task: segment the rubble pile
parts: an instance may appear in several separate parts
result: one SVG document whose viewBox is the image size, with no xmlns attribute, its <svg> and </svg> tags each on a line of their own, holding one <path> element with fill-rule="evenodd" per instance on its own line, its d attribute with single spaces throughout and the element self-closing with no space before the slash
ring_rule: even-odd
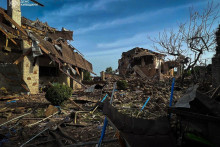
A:
<svg viewBox="0 0 220 147">
<path fill-rule="evenodd" d="M 167 109 L 170 103 L 170 99 L 172 79 L 171 77 L 163 81 L 158 81 L 158 79 L 144 80 L 140 77 L 131 76 L 129 77 L 116 77 L 112 76 L 106 80 L 104 84 L 87 85 L 87 90 L 79 90 L 74 92 L 69 100 L 66 101 L 59 107 L 52 106 L 45 98 L 44 93 L 36 95 L 17 95 L 5 96 L 0 102 L 0 124 L 4 124 L 0 128 L 0 132 L 2 144 L 12 146 L 22 145 L 37 134 L 43 132 L 32 141 L 28 145 L 47 146 L 53 146 L 58 143 L 63 145 L 67 145 L 90 142 L 93 143 L 98 141 L 102 132 L 103 121 L 105 117 L 102 110 L 97 109 L 100 102 L 107 94 L 106 102 L 110 100 L 113 92 L 113 102 L 112 106 L 122 113 L 132 118 L 139 118 L 147 120 L 158 120 L 159 118 L 163 118 L 167 116 Z M 185 93 L 190 85 L 190 80 L 183 85 L 180 86 L 178 78 L 175 83 L 172 104 L 176 103 Z M 128 84 L 128 88 L 125 90 L 118 90 L 116 86 L 114 91 L 113 84 L 119 80 L 125 80 Z M 107 126 L 106 135 L 105 140 L 114 141 L 115 137 L 115 131 L 111 126 Z M 209 88 L 203 92 L 208 94 L 214 91 L 209 84 Z M 107 146 L 120 146 L 117 142 L 107 143 Z M 9 121 L 21 116 L 22 117 L 8 123 Z M 10 136 L 6 136 L 9 132 Z M 142 106 L 146 103 L 145 107 Z"/>
<path fill-rule="evenodd" d="M 128 81 L 129 88 L 126 90 L 121 90 L 115 91 L 114 95 L 113 106 L 114 106 L 118 109 L 124 113 L 125 113 L 134 117 L 138 117 L 150 119 L 155 119 L 155 117 L 158 117 L 163 116 L 167 114 L 167 108 L 169 105 L 171 89 L 172 79 L 170 78 L 169 80 L 163 81 L 156 81 L 158 80 L 150 81 L 144 81 L 140 78 L 136 77 L 129 77 L 131 78 L 126 78 L 127 83 Z M 176 83 L 176 84 L 173 97 L 173 103 L 175 103 L 185 91 L 187 89 L 186 85 L 184 88 L 179 88 L 178 83 Z M 105 86 L 103 91 L 108 91 L 108 89 L 112 89 L 113 84 L 115 81 L 114 77 L 113 79 L 106 87 Z M 141 109 L 148 97 L 150 97 L 150 99 L 143 112 L 140 115 L 139 113 Z"/>
<path fill-rule="evenodd" d="M 86 95 L 81 96 L 77 97 L 80 98 L 76 100 L 76 95 L 78 93 L 74 93 L 73 96 L 62 105 L 60 110 L 53 106 L 45 99 L 44 94 L 25 96 L 27 95 L 13 95 L 18 99 L 13 101 L 1 100 L 0 103 L 0 141 L 0 145 L 9 146 L 20 146 L 27 141 L 40 132 L 43 131 L 39 136 L 28 144 L 27 146 L 56 146 L 58 140 L 60 140 L 58 144 L 67 145 L 83 142 L 97 142 L 100 136 L 102 128 L 102 123 L 104 118 L 103 114 L 99 111 L 95 111 L 91 113 L 88 112 L 93 108 L 100 97 L 86 97 Z M 114 132 L 111 127 L 107 128 L 106 140 L 114 138 Z M 79 113 L 76 118 L 77 120 L 75 124 L 74 118 L 77 111 L 84 111 L 88 113 Z M 97 94 L 97 91 L 92 94 L 93 96 L 97 96 L 100 91 L 100 89 Z M 116 143 L 108 143 L 109 146 Z M 81 95 L 84 93 L 81 90 Z M 117 146 L 117 144 L 113 146 Z"/>
</svg>

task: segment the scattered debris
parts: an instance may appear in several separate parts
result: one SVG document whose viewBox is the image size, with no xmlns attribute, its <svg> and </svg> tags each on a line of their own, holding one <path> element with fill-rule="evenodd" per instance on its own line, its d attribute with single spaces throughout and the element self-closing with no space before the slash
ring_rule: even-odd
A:
<svg viewBox="0 0 220 147">
<path fill-rule="evenodd" d="M 202 144 L 213 146 L 220 146 L 220 128 L 218 124 L 220 121 L 220 107 L 219 64 L 219 45 L 215 56 L 213 59 L 216 69 L 207 71 L 208 67 L 197 66 L 198 72 L 194 68 L 194 73 L 185 78 L 183 83 L 179 76 L 183 73 L 185 61 L 185 57 L 181 55 L 174 61 L 164 61 L 165 55 L 150 50 L 137 47 L 126 52 L 122 53 L 122 57 L 119 61 L 118 69 L 112 72 L 101 72 L 101 77 L 87 78 L 91 81 L 83 81 L 83 70 L 94 74 L 92 70 L 92 64 L 87 61 L 82 54 L 69 43 L 68 40 L 73 40 L 73 32 L 63 28 L 59 31 L 38 20 L 32 21 L 26 18 L 20 16 L 20 13 L 12 11 L 20 17 L 16 19 L 8 13 L 16 6 L 12 5 L 7 11 L 0 8 L 0 52 L 0 146 L 76 146 L 103 145 L 108 146 L 164 146 L 170 147 L 178 145 L 183 146 L 193 140 Z M 177 68 L 177 74 L 173 72 L 175 67 Z M 37 4 L 43 6 L 43 5 L 33 0 Z M 20 7 L 16 7 L 20 12 Z M 216 41 L 219 43 L 219 37 Z"/>
</svg>

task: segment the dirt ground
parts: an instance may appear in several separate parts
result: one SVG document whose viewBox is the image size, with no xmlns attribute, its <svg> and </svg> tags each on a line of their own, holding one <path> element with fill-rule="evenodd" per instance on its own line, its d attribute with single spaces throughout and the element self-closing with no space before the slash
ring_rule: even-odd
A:
<svg viewBox="0 0 220 147">
<path fill-rule="evenodd" d="M 103 115 L 101 110 L 97 109 L 93 112 L 97 102 L 101 100 L 107 93 L 109 100 L 112 92 L 114 82 L 121 79 L 116 78 L 112 78 L 106 81 L 108 83 L 101 89 L 96 89 L 92 92 L 75 91 L 70 99 L 65 102 L 61 107 L 61 111 L 51 105 L 45 98 L 43 93 L 36 95 L 12 95 L 2 96 L 0 103 L 0 128 L 0 146 L 20 146 L 45 129 L 48 129 L 30 141 L 24 146 L 67 146 L 73 144 L 85 143 L 94 141 L 98 143 L 101 133 L 105 116 Z M 125 80 L 127 80 L 129 84 L 129 88 L 126 90 L 115 90 L 113 100 L 113 106 L 122 112 L 133 117 L 138 117 L 146 119 L 154 119 L 160 116 L 167 115 L 167 111 L 166 110 L 169 104 L 172 79 L 167 79 L 166 81 L 156 82 L 148 81 L 148 82 L 135 78 L 130 78 Z M 109 124 L 105 134 L 105 140 L 110 140 L 110 143 L 103 143 L 103 146 L 121 146 L 117 140 L 116 132 Z M 173 103 L 175 103 L 185 92 L 189 85 L 182 86 L 181 89 L 177 82 L 174 89 Z M 142 112 L 139 111 L 149 96 L 151 98 Z M 4 125 L 3 123 L 22 115 L 26 115 Z M 95 146 L 95 144 L 89 145 L 83 145 L 86 146 Z M 43 119 L 49 116 L 51 116 L 47 119 Z M 84 111 L 81 113 L 78 111 Z M 57 112 L 54 116 L 53 114 Z"/>
</svg>

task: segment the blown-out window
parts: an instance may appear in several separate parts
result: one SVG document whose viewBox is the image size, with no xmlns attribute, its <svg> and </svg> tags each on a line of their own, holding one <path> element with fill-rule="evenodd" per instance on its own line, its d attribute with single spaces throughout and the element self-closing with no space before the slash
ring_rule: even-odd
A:
<svg viewBox="0 0 220 147">
<path fill-rule="evenodd" d="M 58 70 L 60 70 L 56 67 L 48 67 L 40 66 L 39 69 L 39 76 L 58 76 Z"/>
</svg>

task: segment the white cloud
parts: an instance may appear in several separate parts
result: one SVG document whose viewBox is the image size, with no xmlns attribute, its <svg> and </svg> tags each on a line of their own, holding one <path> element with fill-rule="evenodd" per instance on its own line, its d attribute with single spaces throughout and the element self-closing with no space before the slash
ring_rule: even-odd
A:
<svg viewBox="0 0 220 147">
<path fill-rule="evenodd" d="M 147 39 L 147 32 L 143 32 L 145 33 L 140 33 L 128 38 L 121 39 L 114 42 L 106 43 L 101 43 L 97 44 L 97 47 L 102 49 L 117 48 L 121 47 L 132 46 L 142 44 L 146 44 L 148 40 Z"/>
<path fill-rule="evenodd" d="M 120 54 L 125 51 L 126 51 L 135 47 L 141 47 L 153 50 L 151 46 L 152 44 L 152 43 L 147 37 L 147 36 L 156 37 L 159 35 L 157 34 L 163 30 L 159 30 L 155 31 L 149 32 L 144 32 L 138 33 L 130 37 L 125 38 L 121 39 L 111 42 L 102 43 L 98 43 L 95 48 L 100 50 L 98 51 L 88 52 L 84 54 L 89 57 L 93 56 L 112 55 Z M 174 30 L 176 29 L 175 27 Z"/>
<path fill-rule="evenodd" d="M 97 11 L 102 10 L 100 11 L 106 10 L 107 6 L 111 3 L 113 2 L 126 1 L 124 0 L 100 0 L 96 1 L 90 1 L 87 3 L 86 3 L 69 4 L 65 4 L 59 9 L 48 13 L 48 12 L 45 13 L 43 18 L 40 18 L 45 21 L 49 18 L 55 18 L 53 17 L 60 18 L 67 16 L 72 16 L 70 17 L 76 16 L 81 14 L 85 14 L 90 12 L 93 11 Z M 57 20 L 56 18 L 55 20 Z"/>
<path fill-rule="evenodd" d="M 123 1 L 127 1 L 125 0 L 98 0 L 97 3 L 96 1 L 92 7 L 92 9 L 103 9 L 101 10 L 106 9 L 106 7 L 109 3 Z"/>
<path fill-rule="evenodd" d="M 123 18 L 117 19 L 110 21 L 99 23 L 94 24 L 88 27 L 80 28 L 76 30 L 75 29 L 76 34 L 83 34 L 92 31 L 96 30 L 100 30 L 108 28 L 115 27 L 119 25 L 130 24 L 134 23 L 141 22 L 151 19 L 155 17 L 158 17 L 159 15 L 163 15 L 167 13 L 175 13 L 175 11 L 188 8 L 192 5 L 191 4 L 187 4 L 185 5 L 181 5 L 181 6 L 165 8 L 150 12 L 144 12 L 140 14 L 135 14 L 137 15 L 130 16 Z M 203 2 L 195 4 L 196 5 L 200 5 L 204 3 L 205 2 Z"/>
<path fill-rule="evenodd" d="M 86 55 L 84 56 L 91 57 L 97 56 L 110 55 L 111 56 L 119 53 L 120 54 L 122 52 L 127 50 L 127 48 L 116 48 L 112 49 L 99 51 L 88 52 L 84 54 Z"/>
</svg>

